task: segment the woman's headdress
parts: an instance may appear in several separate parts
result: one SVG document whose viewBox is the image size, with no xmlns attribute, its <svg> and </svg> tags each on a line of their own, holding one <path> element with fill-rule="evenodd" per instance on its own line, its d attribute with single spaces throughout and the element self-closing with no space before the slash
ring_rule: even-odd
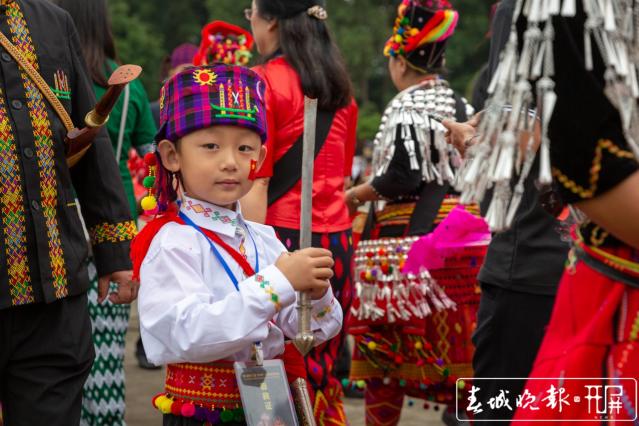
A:
<svg viewBox="0 0 639 426">
<path fill-rule="evenodd" d="M 384 54 L 389 57 L 403 56 L 413 65 L 425 71 L 441 66 L 445 43 L 453 34 L 457 25 L 459 16 L 458 12 L 452 9 L 450 2 L 446 0 L 403 0 L 398 9 L 398 15 L 395 21 L 392 35 L 385 45 Z"/>
</svg>

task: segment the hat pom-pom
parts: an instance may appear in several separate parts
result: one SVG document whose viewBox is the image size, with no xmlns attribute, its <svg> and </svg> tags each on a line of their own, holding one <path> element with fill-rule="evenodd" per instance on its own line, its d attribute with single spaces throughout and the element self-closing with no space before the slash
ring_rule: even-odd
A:
<svg viewBox="0 0 639 426">
<path fill-rule="evenodd" d="M 145 164 L 149 167 L 154 166 L 158 163 L 157 162 L 156 156 L 154 152 L 149 152 L 145 154 L 144 159 Z"/>
<path fill-rule="evenodd" d="M 171 406 L 171 413 L 175 416 L 180 416 L 182 411 L 182 407 L 183 405 L 182 403 L 178 401 L 174 401 Z"/>
<path fill-rule="evenodd" d="M 152 195 L 148 195 L 142 199 L 141 204 L 142 209 L 146 211 L 151 211 L 157 208 L 157 202 L 156 198 Z"/>
<path fill-rule="evenodd" d="M 144 162 L 148 169 L 148 175 L 143 179 L 142 186 L 148 191 L 148 195 L 141 200 L 141 206 L 146 215 L 154 215 L 158 213 L 158 201 L 154 193 L 154 187 L 156 183 L 157 165 L 157 160 L 156 153 L 150 152 L 145 154 L 144 158 Z"/>
<path fill-rule="evenodd" d="M 194 416 L 196 411 L 194 404 L 190 403 L 186 403 L 182 406 L 181 411 L 181 416 L 189 418 Z"/>
</svg>

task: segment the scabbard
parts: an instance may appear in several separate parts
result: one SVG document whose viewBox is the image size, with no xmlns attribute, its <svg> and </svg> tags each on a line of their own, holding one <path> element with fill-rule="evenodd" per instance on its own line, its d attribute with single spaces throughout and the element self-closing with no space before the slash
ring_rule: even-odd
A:
<svg viewBox="0 0 639 426">
<path fill-rule="evenodd" d="M 306 381 L 302 378 L 297 378 L 291 385 L 292 394 L 300 426 L 316 426 L 313 409 L 313 407 L 308 390 Z"/>
</svg>

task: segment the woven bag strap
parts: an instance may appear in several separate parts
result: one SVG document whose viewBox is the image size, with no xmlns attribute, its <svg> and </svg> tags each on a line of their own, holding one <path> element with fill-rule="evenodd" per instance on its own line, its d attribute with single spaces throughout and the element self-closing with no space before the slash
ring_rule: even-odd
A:
<svg viewBox="0 0 639 426">
<path fill-rule="evenodd" d="M 75 126 L 67 112 L 61 103 L 41 76 L 30 63 L 2 32 L 0 32 L 0 43 L 14 59 L 20 65 L 37 87 L 51 105 L 63 123 L 68 132 L 73 130 Z"/>
</svg>

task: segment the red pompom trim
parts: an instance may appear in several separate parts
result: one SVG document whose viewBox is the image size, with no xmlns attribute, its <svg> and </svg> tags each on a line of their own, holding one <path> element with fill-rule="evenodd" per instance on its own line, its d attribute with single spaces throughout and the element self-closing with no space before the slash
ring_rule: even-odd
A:
<svg viewBox="0 0 639 426">
<path fill-rule="evenodd" d="M 196 409 L 193 403 L 184 403 L 181 409 L 181 413 L 183 417 L 192 417 L 195 415 Z"/>
<path fill-rule="evenodd" d="M 176 416 L 180 416 L 181 414 L 183 404 L 182 403 L 178 401 L 174 401 L 172 405 L 171 406 L 171 413 Z"/>
</svg>

